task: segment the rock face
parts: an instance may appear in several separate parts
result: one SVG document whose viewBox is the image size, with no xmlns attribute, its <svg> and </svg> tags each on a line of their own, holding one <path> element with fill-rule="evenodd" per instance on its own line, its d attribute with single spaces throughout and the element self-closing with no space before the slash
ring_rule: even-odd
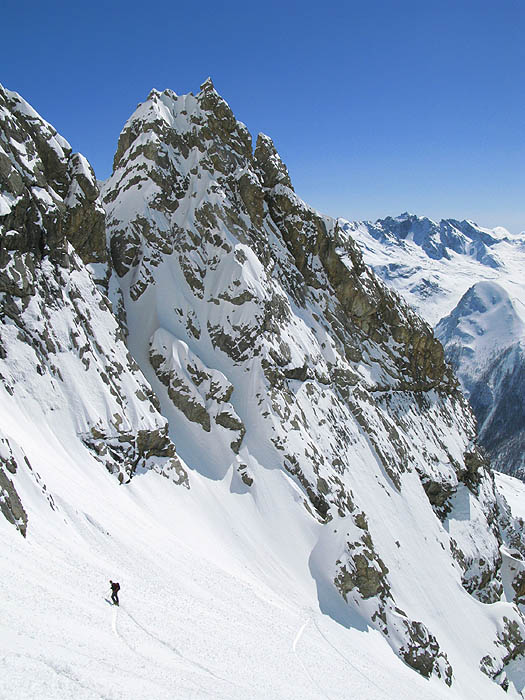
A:
<svg viewBox="0 0 525 700">
<path fill-rule="evenodd" d="M 266 469 L 283 470 L 321 534 L 309 560 L 321 607 L 333 614 L 332 592 L 369 625 L 381 631 L 395 652 L 417 672 L 453 684 L 454 641 L 425 607 L 426 595 L 405 596 L 402 570 L 409 561 L 421 591 L 442 576 L 455 580 L 449 589 L 460 610 L 464 597 L 490 603 L 502 599 L 500 547 L 507 537 L 488 465 L 475 444 L 475 422 L 431 328 L 365 266 L 352 227 L 314 211 L 296 196 L 286 168 L 269 137 L 259 134 L 254 152 L 250 135 L 207 79 L 196 96 L 153 91 L 127 122 L 119 139 L 113 174 L 102 191 L 114 274 L 109 288 L 115 305 L 122 298 L 127 320 L 129 349 L 157 395 L 182 458 L 211 479 L 232 478 L 232 487 L 256 500 L 258 479 Z M 509 620 L 523 630 L 523 619 L 511 599 L 502 605 Z M 502 649 L 496 664 L 504 668 L 506 656 Z"/>
<path fill-rule="evenodd" d="M 15 415 L 23 408 L 20 429 L 30 435 L 32 422 L 74 444 L 79 444 L 123 482 L 138 470 L 153 468 L 170 471 L 179 483 L 187 478 L 167 434 L 166 422 L 156 410 L 156 401 L 124 344 L 123 336 L 106 295 L 109 273 L 104 214 L 92 169 L 82 155 L 72 153 L 70 145 L 17 94 L 0 87 L 0 372 L 3 408 Z M 28 479 L 40 489 L 53 508 L 53 502 L 24 452 L 22 438 L 3 431 L 0 465 L 0 501 L 3 514 L 25 535 L 29 525 L 17 484 Z"/>
<path fill-rule="evenodd" d="M 17 528 L 25 538 L 27 529 L 27 513 L 26 513 L 11 479 L 16 473 L 19 467 L 18 463 L 9 440 L 3 437 L 0 444 L 1 450 L 0 456 L 2 468 L 0 471 L 0 509 L 5 518 Z M 27 468 L 32 469 L 26 457 L 22 454 L 24 460 Z"/>
<path fill-rule="evenodd" d="M 1 199 L 0 211 L 4 250 L 30 253 L 40 258 L 45 255 L 60 263 L 67 254 L 67 242 L 71 243 L 84 263 L 105 262 L 107 258 L 105 239 L 105 218 L 92 168 L 81 154 L 73 154 L 70 145 L 16 93 L 0 88 L 0 126 L 2 137 L 0 156 Z"/>
<path fill-rule="evenodd" d="M 278 536 L 293 539 L 301 529 L 309 549 L 301 565 L 315 584 L 320 610 L 343 626 L 377 630 L 403 662 L 425 677 L 453 686 L 458 666 L 464 674 L 484 673 L 503 687 L 519 675 L 515 668 L 523 662 L 524 528 L 497 491 L 487 460 L 475 441 L 475 420 L 431 328 L 365 265 L 351 226 L 310 209 L 294 192 L 288 172 L 269 137 L 259 134 L 254 151 L 250 134 L 207 79 L 197 96 L 153 91 L 125 125 L 118 144 L 113 173 L 103 191 L 104 214 L 91 166 L 15 93 L 0 89 L 0 410 L 0 508 L 10 532 L 30 539 L 35 492 L 49 517 L 62 520 L 64 506 L 37 472 L 38 445 L 50 443 L 60 470 L 73 460 L 83 466 L 74 473 L 112 473 L 114 489 L 143 472 L 160 472 L 173 493 L 188 493 L 168 482 L 190 485 L 182 460 L 200 473 L 198 493 L 214 494 L 206 503 L 231 495 L 237 509 L 252 504 L 253 543 L 273 521 L 271 483 L 296 530 Z M 139 500 L 141 479 L 136 477 L 128 492 Z M 468 635 L 474 618 L 482 633 Z"/>
</svg>

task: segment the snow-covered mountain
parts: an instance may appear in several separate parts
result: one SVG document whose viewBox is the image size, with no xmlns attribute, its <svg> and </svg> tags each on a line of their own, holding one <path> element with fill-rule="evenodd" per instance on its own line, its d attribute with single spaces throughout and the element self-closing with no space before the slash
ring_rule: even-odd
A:
<svg viewBox="0 0 525 700">
<path fill-rule="evenodd" d="M 522 273 L 525 262 L 525 233 L 513 236 L 503 228 L 485 229 L 470 221 L 442 220 L 438 223 L 427 218 L 405 213 L 396 218 L 390 217 L 374 222 L 347 222 L 341 219 L 339 224 L 359 242 L 365 260 L 388 285 L 396 290 L 433 325 L 449 313 L 474 282 L 483 281 L 495 282 L 504 288 L 517 307 L 519 315 L 523 317 L 525 310 L 525 278 Z"/>
<path fill-rule="evenodd" d="M 522 341 L 525 335 L 525 233 L 514 237 L 502 228 L 488 230 L 466 221 L 442 220 L 439 224 L 426 218 L 403 213 L 400 217 L 381 220 L 374 223 L 342 223 L 343 228 L 351 231 L 362 247 L 365 260 L 388 285 L 395 289 L 429 321 L 436 325 L 436 334 L 445 347 L 447 360 L 452 363 L 477 418 L 480 444 L 489 452 L 494 467 L 508 473 L 524 477 L 525 381 Z"/>
<path fill-rule="evenodd" d="M 510 298 L 503 288 L 492 282 L 479 282 L 468 290 L 451 313 L 436 325 L 436 334 L 444 346 L 447 358 L 453 365 L 468 396 L 479 424 L 479 440 L 489 452 L 494 467 L 502 471 L 525 478 L 525 354 L 523 344 L 525 340 L 525 324 L 519 316 Z"/>
<path fill-rule="evenodd" d="M 12 478 L 2 471 L 3 513 L 25 532 L 28 518 L 17 492 L 17 470 L 28 471 L 44 493 L 47 489 L 30 466 L 32 458 L 25 445 L 37 426 L 42 438 L 76 446 L 85 462 L 100 461 L 123 482 L 139 468 L 173 469 L 179 479 L 187 479 L 167 435 L 167 422 L 156 409 L 156 401 L 125 345 L 124 338 L 105 294 L 108 274 L 105 235 L 105 218 L 92 170 L 83 156 L 72 153 L 70 145 L 17 94 L 3 89 L 0 93 L 1 156 L 2 160 L 0 289 L 2 296 L 0 333 L 2 389 L 2 405 L 7 417 L 1 424 L 2 457 Z"/>
<path fill-rule="evenodd" d="M 105 232 L 96 182 L 88 164 L 14 92 L 2 91 L 1 190 L 2 392 L 1 529 L 9 575 L 1 578 L 3 674 L 0 689 L 11 697 L 242 698 L 397 697 L 440 698 L 519 697 L 523 688 L 525 543 L 521 511 L 513 514 L 503 494 L 523 487 L 512 480 L 498 484 L 475 444 L 474 419 L 430 327 L 366 267 L 350 226 L 314 211 L 299 199 L 269 136 L 259 135 L 254 151 L 250 134 L 207 80 L 197 95 L 153 91 L 127 122 L 120 137 L 111 178 L 104 185 Z M 100 594 L 110 577 L 121 580 L 124 608 L 112 612 Z"/>
<path fill-rule="evenodd" d="M 436 334 L 458 368 L 457 372 L 462 384 L 470 394 L 473 384 L 479 377 L 479 370 L 503 350 L 515 343 L 517 339 L 525 336 L 525 324 L 518 314 L 507 292 L 499 284 L 484 281 L 474 284 L 462 297 L 450 314 L 442 319 L 436 326 Z"/>
</svg>

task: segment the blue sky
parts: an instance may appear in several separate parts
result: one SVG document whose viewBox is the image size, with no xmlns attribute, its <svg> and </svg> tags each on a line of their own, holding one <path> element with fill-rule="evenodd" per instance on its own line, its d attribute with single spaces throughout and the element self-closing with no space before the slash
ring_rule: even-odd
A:
<svg viewBox="0 0 525 700">
<path fill-rule="evenodd" d="M 525 228 L 525 0 L 470 0 L 303 2 L 266 0 L 260 3 L 231 1 L 195 3 L 159 0 L 153 3 L 112 1 L 83 3 L 4 0 L 0 83 L 20 93 L 92 163 L 99 178 L 108 177 L 119 133 L 127 118 L 152 87 L 194 93 L 209 74 L 216 87 L 254 136 L 260 131 L 270 134 L 289 169 L 296 190 L 308 203 L 326 213 L 354 219 L 372 219 L 406 210 L 431 217 L 470 218 L 485 226 L 504 225 L 515 233 Z"/>
</svg>

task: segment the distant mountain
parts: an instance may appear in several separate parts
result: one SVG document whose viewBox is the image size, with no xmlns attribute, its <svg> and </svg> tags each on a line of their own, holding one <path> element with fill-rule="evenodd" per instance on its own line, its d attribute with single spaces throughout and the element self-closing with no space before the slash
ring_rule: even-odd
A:
<svg viewBox="0 0 525 700">
<path fill-rule="evenodd" d="M 525 335 L 525 323 L 518 314 L 514 305 L 507 292 L 498 283 L 482 281 L 475 284 L 464 294 L 452 312 L 436 325 L 436 335 L 444 346 L 449 360 L 454 364 L 458 376 L 468 395 L 472 392 L 473 384 L 479 381 L 480 371 L 505 350 Z"/>
<path fill-rule="evenodd" d="M 525 478 L 525 359 L 523 343 L 525 339 L 525 324 L 519 316 L 509 296 L 502 287 L 492 282 L 479 282 L 468 290 L 451 313 L 436 325 L 436 334 L 444 346 L 447 359 L 452 363 L 465 390 L 478 420 L 480 440 L 491 456 L 495 469 Z"/>
<path fill-rule="evenodd" d="M 472 222 L 446 219 L 438 223 L 426 218 L 406 213 L 394 218 L 390 217 L 374 222 L 339 222 L 359 243 L 365 260 L 386 283 L 397 291 L 433 325 L 449 313 L 472 284 L 479 281 L 491 281 L 500 284 L 519 307 L 518 312 L 522 317 L 525 311 L 525 278 L 522 273 L 525 262 L 525 232 L 515 237 L 503 228 L 485 229 Z"/>
<path fill-rule="evenodd" d="M 133 698 L 213 697 L 244 698 L 393 697 L 441 698 L 520 697 L 523 689 L 525 542 L 521 512 L 513 513 L 502 492 L 523 493 L 510 479 L 499 486 L 476 442 L 474 417 L 430 325 L 368 267 L 355 240 L 358 227 L 317 213 L 296 195 L 287 169 L 269 137 L 260 133 L 253 148 L 251 135 L 208 79 L 196 95 L 153 90 L 125 124 L 116 149 L 113 172 L 100 193 L 89 164 L 15 93 L 0 92 L 0 243 L 0 530 L 7 574 L 0 578 L 0 596 L 3 601 L 0 694 L 34 697 L 118 696 Z M 389 247 L 417 248 L 428 261 L 450 264 L 457 255 L 494 272 L 497 249 L 514 243 L 464 226 L 434 230 L 392 219 Z M 121 580 L 123 608 L 109 608 L 103 596 L 109 578 Z M 445 239 L 464 251 L 440 255 Z"/>
<path fill-rule="evenodd" d="M 522 401 L 525 394 L 522 339 L 525 335 L 525 234 L 512 236 L 502 228 L 488 230 L 466 221 L 442 220 L 439 224 L 427 218 L 404 214 L 399 217 L 380 220 L 374 223 L 342 223 L 343 227 L 354 235 L 362 247 L 364 258 L 387 283 L 418 309 L 425 318 L 436 325 L 436 334 L 445 347 L 447 360 L 451 362 L 471 403 L 479 425 L 480 444 L 488 450 L 495 468 L 524 478 L 523 453 L 525 418 Z"/>
</svg>

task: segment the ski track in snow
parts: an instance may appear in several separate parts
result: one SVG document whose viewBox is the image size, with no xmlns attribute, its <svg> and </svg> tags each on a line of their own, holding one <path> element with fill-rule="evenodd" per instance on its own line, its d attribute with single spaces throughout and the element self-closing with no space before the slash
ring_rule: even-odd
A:
<svg viewBox="0 0 525 700">
<path fill-rule="evenodd" d="M 299 630 L 294 640 L 292 647 L 294 653 L 297 659 L 313 686 L 317 688 L 327 700 L 332 700 L 323 690 L 318 684 L 312 677 L 306 666 L 303 662 L 300 656 L 297 652 L 296 647 L 302 636 L 306 628 L 310 621 L 308 618 L 302 625 Z"/>
<path fill-rule="evenodd" d="M 121 606 L 114 606 L 112 618 L 112 630 L 119 640 L 130 650 L 149 664 L 153 663 L 158 664 L 160 659 L 148 657 L 139 652 L 138 649 L 131 645 L 118 630 L 117 622 L 120 610 L 124 612 L 135 625 L 151 638 L 165 647 L 178 656 L 182 660 L 187 661 L 193 666 L 199 670 L 205 672 L 219 680 L 232 683 L 218 676 L 203 666 L 188 659 L 175 648 L 165 642 L 155 635 L 154 635 L 138 622 L 135 619 L 131 614 Z M 194 692 L 211 697 L 211 694 L 198 685 L 194 691 L 190 691 L 191 694 L 187 696 L 189 700 L 194 697 Z"/>
<path fill-rule="evenodd" d="M 360 675 L 370 684 L 378 690 L 382 695 L 390 700 L 390 695 L 383 689 L 379 686 L 370 678 L 354 665 L 350 661 L 334 644 L 332 644 L 322 631 L 314 617 L 313 622 L 315 627 L 321 636 L 324 640 L 345 662 L 345 663 Z"/>
<path fill-rule="evenodd" d="M 309 623 L 312 622 L 315 628 L 324 641 L 338 656 L 342 658 L 346 665 L 353 669 L 357 673 L 370 685 L 380 692 L 381 696 L 391 700 L 391 695 L 384 689 L 379 686 L 368 676 L 351 662 L 326 636 L 320 628 L 313 614 L 309 616 L 307 620 L 301 625 L 295 637 L 292 645 L 292 649 L 298 660 L 311 682 L 322 694 L 326 699 L 331 700 L 329 696 L 312 677 L 297 651 L 297 647 Z"/>
<path fill-rule="evenodd" d="M 150 662 L 152 660 L 142 654 L 124 638 L 122 634 L 119 633 L 117 626 L 118 609 L 115 605 L 115 609 L 113 610 L 112 623 L 112 629 L 115 635 L 135 654 L 136 654 L 146 661 Z"/>
<path fill-rule="evenodd" d="M 131 613 L 121 606 L 122 609 L 133 623 L 148 636 L 156 642 L 160 644 L 181 659 L 199 671 L 207 674 L 218 680 L 227 683 L 236 687 L 241 687 L 231 681 L 218 675 L 205 666 L 187 657 L 176 648 L 166 642 L 156 635 L 151 632 L 134 618 Z"/>
<path fill-rule="evenodd" d="M 110 206 L 123 226 L 146 220 L 159 232 L 196 230 L 194 218 L 208 197 L 221 221 L 211 240 L 176 261 L 177 248 L 157 258 L 154 241 L 147 242 L 143 260 L 123 279 L 120 292 L 127 306 L 130 350 L 159 395 L 178 450 L 191 468 L 191 492 L 174 486 L 148 467 L 162 468 L 162 461 L 144 465 L 123 489 L 81 442 L 103 416 L 101 434 L 110 437 L 123 419 L 130 433 L 163 429 L 164 420 L 145 400 L 141 376 L 128 362 L 126 345 L 114 342 L 118 327 L 80 263 L 61 311 L 58 306 L 50 322 L 62 352 L 59 371 L 41 375 L 27 343 L 18 338 L 6 366 L 17 391 L 0 392 L 5 447 L 18 453 L 17 487 L 28 512 L 28 538 L 23 540 L 0 518 L 0 533 L 10 545 L 1 551 L 10 568 L 0 584 L 0 680 L 0 697 L 12 700 L 187 700 L 194 697 L 230 700 L 385 700 L 441 700 L 503 697 L 503 692 L 479 672 L 479 660 L 496 635 L 498 618 L 467 597 L 443 543 L 447 538 L 424 493 L 419 478 L 408 469 L 403 479 L 403 499 L 394 491 L 370 432 L 354 420 L 354 407 L 334 412 L 340 401 L 331 389 L 320 389 L 315 410 L 304 383 L 293 381 L 273 406 L 266 402 L 268 385 L 258 360 L 231 365 L 226 353 L 217 353 L 209 328 L 222 327 L 238 341 L 269 301 L 280 297 L 290 316 L 278 329 L 293 367 L 318 365 L 329 380 L 329 365 L 347 367 L 326 325 L 313 312 L 325 303 L 315 292 L 302 312 L 278 280 L 289 271 L 286 239 L 280 241 L 269 218 L 265 224 L 276 267 L 267 275 L 261 258 L 231 230 L 228 202 L 237 201 L 237 186 L 224 188 L 197 147 L 190 162 L 171 153 L 181 175 L 197 174 L 176 217 L 149 206 L 161 188 L 151 179 L 144 199 L 119 182 L 120 199 Z M 348 514 L 323 527 L 304 507 L 304 484 L 284 468 L 280 453 L 288 441 L 292 454 L 307 457 L 306 481 L 318 474 L 319 460 L 308 455 L 299 434 L 340 463 L 347 461 L 343 483 L 370 519 L 370 540 L 384 559 L 397 602 L 414 619 L 423 619 L 449 654 L 459 683 L 451 691 L 435 678 L 424 680 L 393 654 L 390 645 L 371 625 L 353 627 L 330 603 L 341 554 L 362 531 Z M 150 336 L 176 376 L 183 378 L 197 403 L 208 412 L 208 390 L 192 379 L 195 371 L 221 387 L 223 406 L 245 422 L 246 440 L 234 458 L 228 428 L 218 423 L 203 442 L 201 427 L 174 407 L 150 361 Z M 426 446 L 447 477 L 453 456 L 462 461 L 464 427 L 459 419 L 448 439 L 424 435 L 419 412 L 389 381 L 394 409 L 406 415 L 407 441 L 423 453 L 420 466 L 427 468 Z M 482 561 L 475 539 L 491 531 L 470 513 L 476 504 L 465 486 L 457 490 L 447 530 Z M 75 345 L 93 349 L 93 357 L 124 369 L 117 391 L 107 392 L 107 376 L 71 351 L 68 335 L 84 318 L 77 303 L 84 295 L 93 326 Z M 124 586 L 126 606 L 109 611 L 91 604 L 100 597 L 99 580 L 116 574 Z M 171 126 L 198 107 L 195 95 L 178 98 L 165 94 L 150 115 L 168 115 Z M 359 371 L 366 385 L 380 386 L 382 350 L 371 343 Z M 225 307 L 219 303 L 231 280 L 256 301 Z M 195 293 L 182 266 L 182 260 L 203 276 L 203 297 Z M 396 454 L 387 425 L 376 432 L 381 448 Z M 32 333 L 42 335 L 45 328 L 33 309 L 24 319 Z M 243 463 L 255 477 L 251 485 L 240 484 L 237 471 Z M 147 282 L 148 291 L 131 305 L 131 286 Z M 192 314 L 204 332 L 201 339 L 184 323 Z M 294 195 L 289 201 L 300 213 L 311 211 Z M 280 421 L 289 399 L 297 416 Z M 343 422 L 353 440 L 340 440 L 339 421 Z M 45 261 L 41 271 L 53 282 L 51 265 Z M 334 445 L 345 443 L 349 452 L 336 456 Z M 453 426 L 452 422 L 437 420 L 436 430 Z M 164 300 L 173 298 L 181 305 L 171 310 Z M 339 259 L 349 270 L 353 264 L 346 254 Z M 138 108 L 141 121 L 152 101 Z M 224 398 L 231 380 L 232 404 Z M 219 267 L 211 262 L 221 248 Z M 244 251 L 245 265 L 234 255 Z M 458 284 L 471 284 L 469 273 Z M 138 168 L 148 165 L 141 154 Z"/>
</svg>

